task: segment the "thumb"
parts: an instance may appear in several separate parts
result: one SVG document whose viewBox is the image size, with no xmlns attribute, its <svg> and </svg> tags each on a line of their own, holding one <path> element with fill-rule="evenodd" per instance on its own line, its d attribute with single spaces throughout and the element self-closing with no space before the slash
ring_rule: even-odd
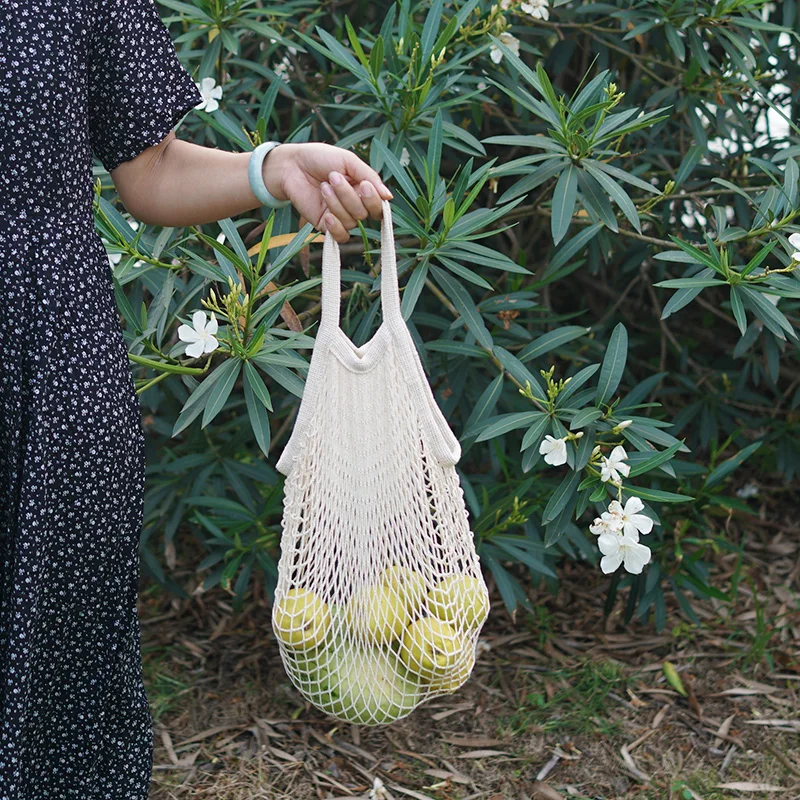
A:
<svg viewBox="0 0 800 800">
<path fill-rule="evenodd" d="M 371 183 L 382 198 L 388 200 L 393 198 L 393 194 L 389 188 L 383 183 L 378 173 L 371 167 L 354 153 L 347 151 L 344 166 L 344 172 L 347 177 L 351 179 L 353 183 L 358 184 L 366 180 Z"/>
</svg>

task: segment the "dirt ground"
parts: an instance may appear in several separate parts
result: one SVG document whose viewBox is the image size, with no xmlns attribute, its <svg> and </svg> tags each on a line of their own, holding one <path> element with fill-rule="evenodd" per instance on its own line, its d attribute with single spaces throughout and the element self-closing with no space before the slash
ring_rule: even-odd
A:
<svg viewBox="0 0 800 800">
<path fill-rule="evenodd" d="M 369 728 L 338 723 L 305 703 L 286 678 L 270 628 L 269 603 L 258 586 L 241 614 L 234 614 L 228 593 L 219 588 L 182 601 L 164 594 L 158 586 L 143 581 L 140 610 L 146 681 L 154 719 L 156 748 L 151 797 L 155 800 L 210 798 L 220 800 L 340 798 L 462 800 L 554 800 L 558 798 L 662 800 L 719 800 L 723 798 L 800 798 L 800 529 L 793 513 L 781 522 L 757 526 L 745 553 L 745 579 L 738 582 L 733 604 L 711 601 L 695 605 L 702 625 L 691 625 L 672 607 L 663 633 L 642 622 L 623 625 L 624 595 L 608 619 L 602 613 L 608 578 L 589 566 L 566 564 L 555 596 L 543 586 L 530 589 L 535 611 L 512 618 L 493 594 L 493 611 L 482 635 L 481 655 L 470 681 L 455 694 L 432 700 L 394 725 Z M 718 558 L 714 585 L 728 592 L 736 555 Z M 179 568 L 174 576 L 191 592 L 202 583 L 202 576 Z M 669 680 L 665 662 L 673 666 L 679 679 Z"/>
</svg>

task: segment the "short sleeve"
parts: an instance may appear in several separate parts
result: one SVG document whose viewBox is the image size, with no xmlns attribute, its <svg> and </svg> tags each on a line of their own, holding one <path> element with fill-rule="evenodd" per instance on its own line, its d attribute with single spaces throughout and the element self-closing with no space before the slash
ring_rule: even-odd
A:
<svg viewBox="0 0 800 800">
<path fill-rule="evenodd" d="M 109 172 L 123 162 L 134 158 L 145 149 L 162 141 L 186 113 L 201 102 L 202 96 L 192 77 L 179 60 L 169 33 L 160 16 L 154 0 L 96 0 L 96 13 L 92 23 L 88 53 L 89 129 L 91 148 Z"/>
</svg>

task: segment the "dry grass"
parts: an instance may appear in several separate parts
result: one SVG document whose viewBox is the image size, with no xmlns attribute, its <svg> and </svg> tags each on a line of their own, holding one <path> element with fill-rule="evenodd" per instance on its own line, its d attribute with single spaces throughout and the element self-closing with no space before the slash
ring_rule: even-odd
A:
<svg viewBox="0 0 800 800">
<path fill-rule="evenodd" d="M 512 621 L 498 599 L 483 635 L 486 647 L 468 684 L 454 695 L 432 701 L 391 727 L 361 728 L 335 722 L 305 704 L 287 681 L 270 631 L 268 602 L 258 588 L 243 612 L 236 616 L 221 589 L 184 601 L 164 596 L 156 586 L 144 586 L 141 608 L 145 670 L 156 727 L 156 757 L 151 797 L 155 800 L 248 800 L 256 798 L 303 800 L 368 796 L 377 776 L 386 786 L 385 798 L 431 798 L 435 800 L 551 800 L 565 796 L 590 800 L 720 800 L 724 798 L 800 798 L 800 612 L 797 604 L 800 557 L 796 521 L 782 531 L 768 524 L 749 543 L 746 564 L 751 580 L 739 582 L 736 602 L 730 606 L 714 601 L 696 606 L 703 626 L 690 626 L 671 608 L 668 626 L 660 636 L 650 626 L 621 624 L 622 603 L 608 619 L 601 614 L 607 577 L 576 564 L 566 564 L 556 597 L 542 587 L 530 590 L 537 613 Z M 726 586 L 735 564 L 732 556 L 717 562 L 717 586 Z M 677 668 L 686 698 L 665 679 L 664 660 Z M 186 572 L 185 586 L 194 586 L 198 578 Z"/>
</svg>

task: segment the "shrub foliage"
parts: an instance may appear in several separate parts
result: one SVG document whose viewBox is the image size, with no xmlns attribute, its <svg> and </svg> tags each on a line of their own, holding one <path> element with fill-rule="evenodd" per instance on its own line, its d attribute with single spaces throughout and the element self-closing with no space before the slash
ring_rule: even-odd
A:
<svg viewBox="0 0 800 800">
<path fill-rule="evenodd" d="M 529 581 L 554 583 L 565 558 L 599 564 L 602 518 L 636 497 L 655 524 L 645 539 L 653 557 L 641 573 L 619 567 L 609 581 L 608 608 L 625 587 L 627 613 L 663 626 L 668 593 L 693 621 L 692 598 L 728 595 L 710 580 L 709 553 L 741 547 L 717 519 L 756 513 L 754 473 L 791 484 L 800 470 L 800 367 L 798 359 L 799 233 L 798 22 L 795 0 L 775 4 L 754 0 L 626 2 L 533 1 L 266 3 L 255 0 L 159 0 L 182 59 L 197 81 L 210 77 L 224 89 L 217 108 L 187 114 L 178 135 L 208 146 L 246 152 L 262 140 L 325 141 L 353 150 L 380 172 L 392 188 L 403 310 L 438 400 L 463 445 L 459 470 L 481 559 L 510 611 L 529 607 Z M 302 392 L 320 307 L 320 238 L 289 209 L 263 210 L 191 229 L 132 227 L 111 188 L 97 184 L 96 219 L 114 263 L 114 281 L 149 439 L 148 482 L 142 552 L 145 568 L 171 591 L 186 594 L 172 574 L 179 544 L 207 587 L 223 582 L 239 606 L 253 579 L 275 585 L 283 480 L 272 466 L 288 436 Z M 342 326 L 357 345 L 367 341 L 380 321 L 377 223 L 367 223 L 344 245 Z M 199 308 L 215 314 L 219 347 L 192 359 L 176 332 Z"/>
</svg>

